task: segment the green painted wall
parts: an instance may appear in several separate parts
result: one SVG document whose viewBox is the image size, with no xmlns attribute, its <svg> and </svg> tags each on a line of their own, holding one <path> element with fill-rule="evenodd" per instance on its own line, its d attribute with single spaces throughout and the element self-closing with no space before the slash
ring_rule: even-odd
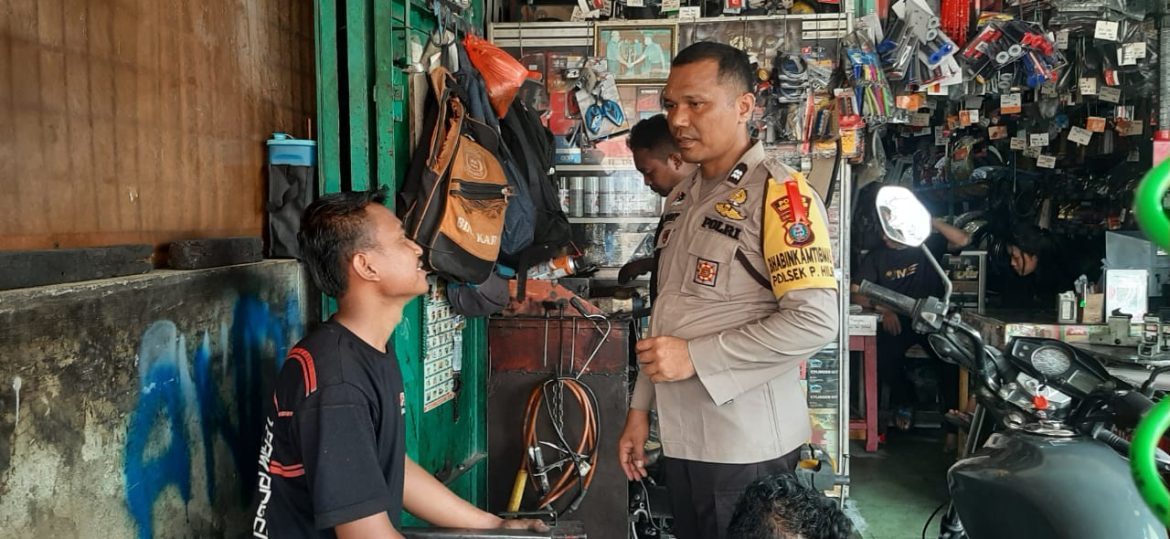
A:
<svg viewBox="0 0 1170 539">
<path fill-rule="evenodd" d="M 367 189 L 373 186 L 386 186 L 394 192 L 398 191 L 410 158 L 407 75 L 399 66 L 407 65 L 409 35 L 424 44 L 437 23 L 429 5 L 421 1 L 387 0 L 342 0 L 316 2 L 316 33 L 319 165 L 319 188 L 322 193 Z M 422 377 L 422 301 L 410 302 L 393 338 L 403 372 L 407 397 L 407 443 L 410 456 L 441 478 L 457 475 L 449 484 L 455 492 L 482 508 L 486 503 L 486 325 L 483 319 L 471 320 L 465 329 L 461 392 L 455 400 L 423 414 Z M 468 20 L 482 28 L 483 4 L 475 1 Z M 325 299 L 324 312 L 332 312 L 335 308 Z"/>
</svg>

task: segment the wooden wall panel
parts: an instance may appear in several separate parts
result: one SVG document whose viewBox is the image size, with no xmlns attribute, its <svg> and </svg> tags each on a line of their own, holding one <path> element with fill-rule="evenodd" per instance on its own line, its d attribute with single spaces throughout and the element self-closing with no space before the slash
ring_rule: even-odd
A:
<svg viewBox="0 0 1170 539">
<path fill-rule="evenodd" d="M 266 193 L 265 146 L 271 132 L 281 130 L 306 138 L 316 102 L 313 57 L 313 3 L 301 0 L 0 0 L 0 249 L 28 249 L 144 243 L 162 244 L 176 239 L 261 234 Z"/>
</svg>

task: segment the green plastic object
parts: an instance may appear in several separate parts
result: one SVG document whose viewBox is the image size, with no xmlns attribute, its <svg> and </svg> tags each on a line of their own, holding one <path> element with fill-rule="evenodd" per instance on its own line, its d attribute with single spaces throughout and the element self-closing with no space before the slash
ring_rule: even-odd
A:
<svg viewBox="0 0 1170 539">
<path fill-rule="evenodd" d="M 1166 250 L 1170 250 L 1170 222 L 1163 207 L 1163 199 L 1170 187 L 1170 159 L 1166 159 L 1147 173 L 1136 190 L 1133 210 L 1139 225 L 1148 238 L 1156 245 Z"/>
<path fill-rule="evenodd" d="M 1135 431 L 1130 452 L 1130 465 L 1139 492 L 1156 517 L 1165 525 L 1170 527 L 1170 493 L 1157 470 L 1155 456 L 1158 444 L 1162 436 L 1170 427 L 1170 399 L 1164 398 L 1144 417 Z"/>
</svg>

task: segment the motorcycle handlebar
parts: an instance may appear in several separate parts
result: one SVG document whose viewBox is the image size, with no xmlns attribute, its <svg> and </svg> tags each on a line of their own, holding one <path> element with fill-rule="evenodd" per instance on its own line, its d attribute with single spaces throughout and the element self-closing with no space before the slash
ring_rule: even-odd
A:
<svg viewBox="0 0 1170 539">
<path fill-rule="evenodd" d="M 1135 427 L 1149 410 L 1153 408 L 1154 404 L 1148 397 L 1137 391 L 1124 391 L 1116 394 L 1110 403 L 1114 413 L 1116 424 L 1129 428 Z"/>
<path fill-rule="evenodd" d="M 868 298 L 891 307 L 896 313 L 908 316 L 912 316 L 915 308 L 916 300 L 912 298 L 868 281 L 862 281 L 859 286 L 859 292 Z"/>
</svg>

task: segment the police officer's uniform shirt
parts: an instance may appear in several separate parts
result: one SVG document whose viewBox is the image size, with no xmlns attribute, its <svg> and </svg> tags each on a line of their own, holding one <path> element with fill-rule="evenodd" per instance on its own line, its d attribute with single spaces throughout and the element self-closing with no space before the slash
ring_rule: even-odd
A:
<svg viewBox="0 0 1170 539">
<path fill-rule="evenodd" d="M 702 188 L 701 170 L 684 180 L 667 196 L 659 239 L 658 288 L 651 319 L 651 335 L 686 339 L 697 376 L 684 381 L 655 384 L 639 372 L 631 406 L 640 410 L 657 409 L 664 452 L 667 457 L 717 463 L 753 463 L 778 458 L 808 441 L 811 433 L 805 396 L 800 385 L 799 364 L 837 337 L 839 304 L 829 258 L 827 275 L 808 279 L 808 270 L 826 272 L 823 255 L 831 254 L 823 204 L 803 178 L 799 183 L 817 239 L 806 232 L 791 235 L 797 247 L 765 264 L 761 232 L 769 177 L 785 182 L 787 171 L 770 171 L 760 142 L 747 151 L 729 177 Z"/>
</svg>

